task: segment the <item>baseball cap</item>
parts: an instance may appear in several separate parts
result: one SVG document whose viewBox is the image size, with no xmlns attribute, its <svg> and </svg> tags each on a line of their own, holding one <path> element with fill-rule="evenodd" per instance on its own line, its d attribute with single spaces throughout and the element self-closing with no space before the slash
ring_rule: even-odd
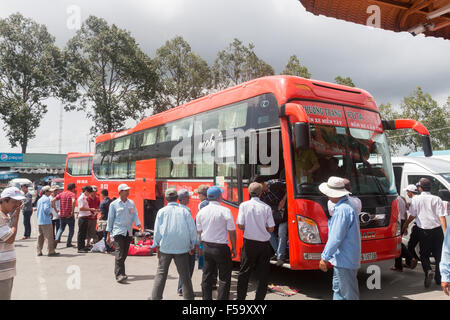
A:
<svg viewBox="0 0 450 320">
<path fill-rule="evenodd" d="M 404 190 L 405 192 L 408 191 L 414 193 L 418 193 L 417 187 L 415 185 L 411 184 L 407 186 Z"/>
<path fill-rule="evenodd" d="M 175 188 L 170 188 L 165 191 L 165 196 L 166 198 L 171 197 L 177 197 L 178 195 L 178 194 Z"/>
<path fill-rule="evenodd" d="M 216 199 L 225 191 L 217 186 L 213 186 L 209 188 L 208 187 L 207 194 L 207 198 L 212 200 L 215 199 Z"/>
<path fill-rule="evenodd" d="M 126 184 L 120 184 L 118 188 L 118 192 L 121 193 L 119 192 L 127 190 L 132 189 Z"/>
<path fill-rule="evenodd" d="M 1 199 L 6 198 L 11 198 L 15 200 L 25 200 L 25 198 L 23 194 L 18 188 L 14 187 L 10 187 L 3 190 L 0 196 Z"/>
<path fill-rule="evenodd" d="M 177 192 L 178 196 L 179 201 L 180 200 L 184 200 L 183 199 L 187 198 L 192 195 L 192 192 L 189 192 L 189 191 L 185 189 L 182 189 Z"/>
<path fill-rule="evenodd" d="M 209 187 L 208 185 L 201 185 L 196 189 L 193 191 L 196 193 L 201 194 L 206 196 L 207 195 L 207 191 Z"/>
</svg>

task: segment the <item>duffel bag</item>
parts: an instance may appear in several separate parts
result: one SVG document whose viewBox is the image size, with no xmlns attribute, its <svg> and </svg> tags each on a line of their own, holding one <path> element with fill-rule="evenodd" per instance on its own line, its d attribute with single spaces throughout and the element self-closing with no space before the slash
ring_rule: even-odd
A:
<svg viewBox="0 0 450 320">
<path fill-rule="evenodd" d="M 128 253 L 129 256 L 149 256 L 153 254 L 152 250 L 149 245 L 138 245 L 130 244 L 129 250 Z"/>
</svg>

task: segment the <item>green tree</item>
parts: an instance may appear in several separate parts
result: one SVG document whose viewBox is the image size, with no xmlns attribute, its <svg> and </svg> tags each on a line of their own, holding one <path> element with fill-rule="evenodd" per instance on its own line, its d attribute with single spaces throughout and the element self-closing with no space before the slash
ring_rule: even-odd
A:
<svg viewBox="0 0 450 320">
<path fill-rule="evenodd" d="M 418 120 L 424 125 L 425 125 L 430 132 L 433 150 L 446 149 L 450 148 L 450 96 L 445 106 L 440 107 L 436 101 L 432 99 L 431 95 L 427 93 L 424 93 L 421 87 L 417 87 L 412 94 L 404 98 L 401 104 L 401 118 Z M 408 147 L 410 150 L 417 151 L 421 144 L 421 137 L 417 134 L 413 134 L 409 135 L 405 135 L 398 138 L 401 144 Z"/>
<path fill-rule="evenodd" d="M 236 39 L 231 43 L 230 43 L 227 49 L 218 52 L 213 68 L 214 89 L 223 89 L 257 78 L 274 74 L 274 71 L 272 67 L 257 56 L 254 52 L 254 46 L 251 42 L 248 46 L 243 45 L 242 41 Z"/>
<path fill-rule="evenodd" d="M 0 115 L 5 125 L 4 129 L 12 147 L 20 146 L 22 153 L 26 153 L 29 141 L 35 137 L 35 133 L 40 124 L 41 120 L 47 111 L 47 106 L 42 102 L 52 96 L 56 97 L 58 93 L 58 85 L 61 81 L 61 52 L 55 45 L 55 39 L 47 30 L 44 25 L 40 25 L 30 19 L 23 17 L 19 12 L 0 20 Z"/>
<path fill-rule="evenodd" d="M 152 102 L 157 88 L 157 75 L 154 63 L 138 46 L 135 40 L 128 31 L 121 29 L 114 25 L 109 26 L 105 20 L 91 15 L 82 25 L 81 29 L 77 33 L 68 43 L 65 50 L 66 72 L 66 82 L 64 88 L 64 93 L 67 100 L 66 110 L 82 110 L 86 112 L 87 117 L 93 120 L 94 124 L 91 128 L 92 135 L 123 130 L 125 121 L 130 118 L 136 120 L 143 117 L 145 111 L 153 106 Z"/>
<path fill-rule="evenodd" d="M 391 154 L 398 155 L 398 151 L 402 146 L 401 142 L 398 138 L 406 133 L 401 130 L 386 130 L 385 132 L 387 136 L 390 148 Z M 391 120 L 400 119 L 401 117 L 398 112 L 395 112 L 391 103 L 388 102 L 387 104 L 380 104 L 379 107 L 380 115 L 383 120 Z"/>
<path fill-rule="evenodd" d="M 289 59 L 289 60 L 285 68 L 282 72 L 283 75 L 291 75 L 305 78 L 310 79 L 311 77 L 311 73 L 309 73 L 308 69 L 306 66 L 302 66 L 297 56 L 296 55 L 292 55 Z"/>
<path fill-rule="evenodd" d="M 380 111 L 383 118 L 387 120 L 402 119 L 413 119 L 419 121 L 427 128 L 430 133 L 433 149 L 437 150 L 450 148 L 450 96 L 444 106 L 440 107 L 436 101 L 432 99 L 431 95 L 422 91 L 421 87 L 417 87 L 413 93 L 403 99 L 401 103 L 399 112 L 395 112 L 390 104 L 380 106 Z M 416 151 L 421 150 L 422 144 L 422 138 L 419 134 L 405 130 L 387 131 L 391 147 L 395 154 L 400 147 L 406 147 L 411 151 Z"/>
<path fill-rule="evenodd" d="M 161 86 L 157 93 L 156 104 L 153 112 L 160 112 L 198 98 L 208 93 L 207 90 L 211 88 L 211 72 L 207 62 L 198 55 L 192 52 L 189 44 L 182 37 L 177 36 L 158 49 L 156 55 L 155 62 L 159 77 Z"/>
<path fill-rule="evenodd" d="M 351 78 L 349 77 L 344 78 L 340 76 L 338 76 L 334 79 L 337 84 L 343 85 L 351 87 L 355 87 L 355 85 Z"/>
</svg>

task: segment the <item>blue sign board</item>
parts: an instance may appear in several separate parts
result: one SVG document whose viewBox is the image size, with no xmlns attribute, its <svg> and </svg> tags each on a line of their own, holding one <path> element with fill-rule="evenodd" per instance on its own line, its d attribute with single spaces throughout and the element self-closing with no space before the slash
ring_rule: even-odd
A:
<svg viewBox="0 0 450 320">
<path fill-rule="evenodd" d="M 23 162 L 23 157 L 24 159 L 23 153 L 0 153 L 0 163 L 9 162 Z"/>
<path fill-rule="evenodd" d="M 14 179 L 19 177 L 18 173 L 10 172 L 0 172 L 0 180 L 7 180 Z"/>
</svg>

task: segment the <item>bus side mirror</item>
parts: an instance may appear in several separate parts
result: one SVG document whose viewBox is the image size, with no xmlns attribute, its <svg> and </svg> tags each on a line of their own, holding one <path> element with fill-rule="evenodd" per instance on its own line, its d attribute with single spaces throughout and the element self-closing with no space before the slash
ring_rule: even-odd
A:
<svg viewBox="0 0 450 320">
<path fill-rule="evenodd" d="M 432 149 L 430 136 L 426 135 L 423 135 L 422 138 L 423 149 L 425 157 L 429 157 L 433 155 Z"/>
<path fill-rule="evenodd" d="M 310 146 L 310 135 L 309 124 L 307 123 L 302 122 L 298 122 L 294 124 L 295 145 L 296 150 L 297 149 L 308 149 Z"/>
</svg>

